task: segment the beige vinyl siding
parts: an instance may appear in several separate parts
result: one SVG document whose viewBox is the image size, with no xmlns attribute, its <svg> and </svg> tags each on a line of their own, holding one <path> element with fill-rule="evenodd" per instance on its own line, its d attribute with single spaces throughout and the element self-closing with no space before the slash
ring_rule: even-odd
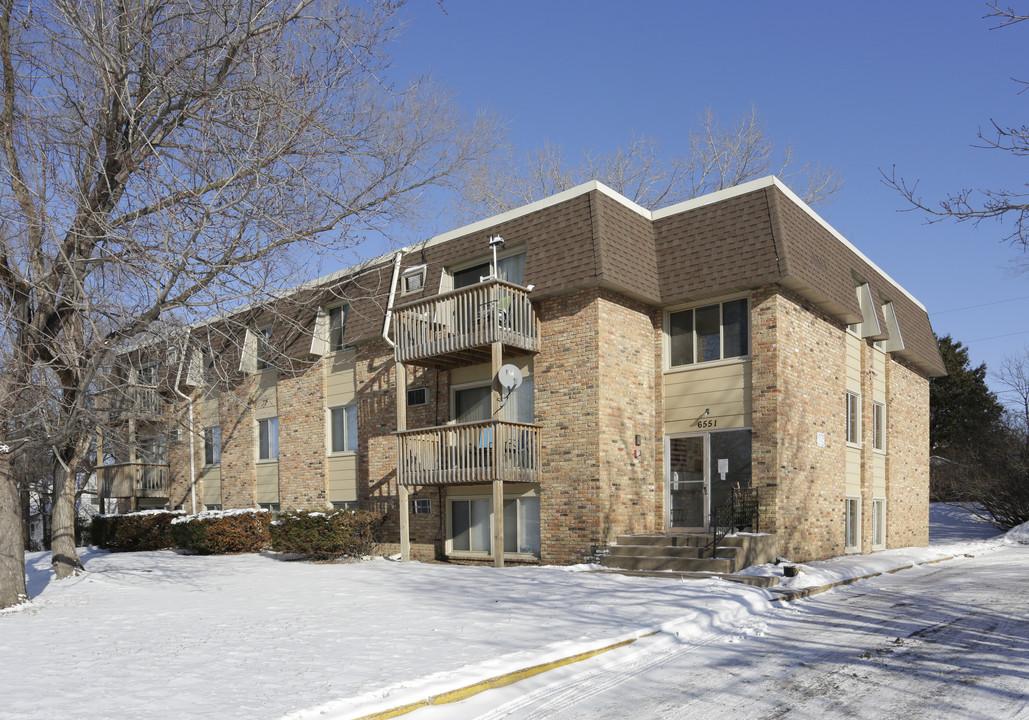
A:
<svg viewBox="0 0 1029 720">
<path fill-rule="evenodd" d="M 199 424 L 201 428 L 219 425 L 219 394 L 215 390 L 210 390 L 200 403 Z"/>
<path fill-rule="evenodd" d="M 751 423 L 751 363 L 750 360 L 712 364 L 666 372 L 664 378 L 665 433 L 689 432 L 698 430 L 698 421 L 707 409 L 711 412 L 704 420 L 718 422 L 706 429 L 725 429 L 749 427 Z"/>
<path fill-rule="evenodd" d="M 886 497 L 886 456 L 881 453 L 874 453 L 872 457 L 872 491 L 873 497 L 880 498 Z"/>
<path fill-rule="evenodd" d="M 355 452 L 351 454 L 331 456 L 327 458 L 328 484 L 329 502 L 357 501 L 357 456 Z"/>
<path fill-rule="evenodd" d="M 256 466 L 256 502 L 261 503 L 279 503 L 278 475 L 278 462 L 259 462 Z"/>
<path fill-rule="evenodd" d="M 203 485 L 203 496 L 202 501 L 205 505 L 221 503 L 221 482 L 220 465 L 206 466 L 201 471 L 200 477 Z"/>
<path fill-rule="evenodd" d="M 863 341 L 849 332 L 845 333 L 846 345 L 846 386 L 847 390 L 860 394 L 862 385 L 861 380 L 861 346 Z"/>
<path fill-rule="evenodd" d="M 333 502 L 353 502 L 358 500 L 357 487 L 357 453 L 329 455 L 331 449 L 329 412 L 325 411 L 325 438 L 326 466 L 328 486 L 328 501 Z M 326 409 L 353 404 L 356 398 L 356 352 L 351 348 L 336 353 L 326 365 L 325 386 L 325 395 Z"/>
<path fill-rule="evenodd" d="M 336 407 L 351 404 L 356 396 L 356 382 L 355 363 L 356 353 L 352 348 L 336 353 L 326 365 L 325 391 L 326 399 L 326 407 Z"/>
<path fill-rule="evenodd" d="M 450 374 L 450 385 L 455 386 L 473 383 L 489 382 L 491 378 L 491 363 L 484 363 L 476 365 L 451 369 Z M 512 358 L 505 358 L 505 364 L 515 365 L 525 375 L 531 375 L 533 368 L 532 358 L 528 355 Z"/>
<path fill-rule="evenodd" d="M 861 448 L 846 447 L 846 489 L 845 494 L 848 496 L 861 496 Z"/>
<path fill-rule="evenodd" d="M 258 381 L 258 385 L 255 392 L 253 416 L 255 420 L 277 416 L 277 373 L 275 369 L 269 369 L 261 373 Z"/>
</svg>

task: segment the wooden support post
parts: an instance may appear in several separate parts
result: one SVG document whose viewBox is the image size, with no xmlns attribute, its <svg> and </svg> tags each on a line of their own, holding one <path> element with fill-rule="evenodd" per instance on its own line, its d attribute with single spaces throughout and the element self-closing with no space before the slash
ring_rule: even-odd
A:
<svg viewBox="0 0 1029 720">
<path fill-rule="evenodd" d="M 405 562 L 410 560 L 410 523 L 409 514 L 410 510 L 409 493 L 409 488 L 403 484 L 399 475 L 401 466 L 399 454 L 399 439 L 397 445 L 398 452 L 396 465 L 397 471 L 398 497 L 398 507 L 400 530 L 401 560 Z M 407 429 L 407 373 L 403 362 L 396 362 L 397 410 L 397 431 L 401 432 Z"/>
<path fill-rule="evenodd" d="M 493 548 L 494 564 L 497 568 L 504 567 L 504 538 L 505 534 L 504 523 L 504 489 L 502 480 L 493 480 L 493 517 L 494 521 L 493 534 Z"/>
<path fill-rule="evenodd" d="M 503 482 L 499 475 L 499 455 L 501 450 L 499 440 L 499 429 L 495 424 L 492 429 L 492 437 L 493 499 L 493 554 L 495 567 L 504 567 L 504 491 Z M 492 398 L 491 407 L 493 420 L 499 419 L 501 396 L 501 389 L 498 378 L 503 359 L 503 344 L 495 341 L 492 345 Z"/>
<path fill-rule="evenodd" d="M 104 465 L 103 436 L 103 428 L 98 426 L 97 434 L 96 470 L 93 472 L 96 479 L 96 486 L 100 515 L 106 514 L 106 505 L 103 490 L 103 480 L 101 476 L 100 468 Z"/>
<path fill-rule="evenodd" d="M 409 488 L 405 485 L 398 485 L 398 497 L 399 507 L 400 529 L 401 560 L 405 562 L 410 560 L 410 548 L 409 497 Z"/>
</svg>

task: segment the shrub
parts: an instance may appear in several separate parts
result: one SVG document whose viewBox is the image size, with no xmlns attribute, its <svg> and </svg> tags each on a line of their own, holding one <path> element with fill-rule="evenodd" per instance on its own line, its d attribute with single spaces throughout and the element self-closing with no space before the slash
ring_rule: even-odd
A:
<svg viewBox="0 0 1029 720">
<path fill-rule="evenodd" d="M 271 527 L 272 549 L 279 552 L 300 554 L 310 559 L 321 560 L 372 554 L 379 539 L 379 531 L 384 519 L 383 514 L 366 510 L 338 510 L 329 512 L 290 511 L 282 513 Z"/>
<path fill-rule="evenodd" d="M 174 546 L 170 530 L 172 520 L 183 515 L 182 511 L 149 510 L 136 513 L 94 516 L 91 528 L 91 540 L 96 546 L 113 551 L 144 551 L 166 549 Z"/>
<path fill-rule="evenodd" d="M 194 515 L 176 518 L 171 524 L 171 538 L 177 548 L 203 555 L 215 554 L 258 552 L 270 545 L 269 528 L 271 514 L 264 510 L 247 510 L 205 511 Z"/>
</svg>

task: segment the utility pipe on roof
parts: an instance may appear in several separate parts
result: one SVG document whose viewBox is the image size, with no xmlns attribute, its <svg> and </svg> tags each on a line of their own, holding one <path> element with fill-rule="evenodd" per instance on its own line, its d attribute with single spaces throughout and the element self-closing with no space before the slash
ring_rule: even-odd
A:
<svg viewBox="0 0 1029 720">
<path fill-rule="evenodd" d="M 390 339 L 388 335 L 391 322 L 392 311 L 394 304 L 394 300 L 399 277 L 401 261 L 405 253 L 405 250 L 399 250 L 394 258 L 394 266 L 384 322 L 382 334 L 383 339 L 395 350 L 395 343 Z"/>
</svg>

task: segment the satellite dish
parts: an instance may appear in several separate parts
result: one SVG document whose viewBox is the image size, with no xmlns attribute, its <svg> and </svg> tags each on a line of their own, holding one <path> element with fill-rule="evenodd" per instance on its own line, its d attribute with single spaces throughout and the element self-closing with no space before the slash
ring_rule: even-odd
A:
<svg viewBox="0 0 1029 720">
<path fill-rule="evenodd" d="M 509 392 L 511 392 L 522 384 L 523 376 L 519 368 L 511 364 L 505 364 L 500 369 L 497 378 L 500 385 Z"/>
</svg>

